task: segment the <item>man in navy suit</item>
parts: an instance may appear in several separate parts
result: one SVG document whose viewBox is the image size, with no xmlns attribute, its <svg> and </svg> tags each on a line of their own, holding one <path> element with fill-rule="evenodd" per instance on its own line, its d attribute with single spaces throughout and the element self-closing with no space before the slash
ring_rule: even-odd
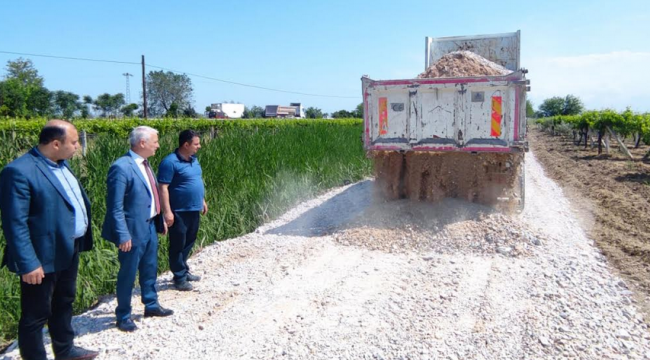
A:
<svg viewBox="0 0 650 360">
<path fill-rule="evenodd" d="M 157 182 L 147 159 L 154 154 L 159 147 L 157 130 L 147 126 L 141 126 L 134 129 L 129 136 L 131 150 L 112 164 L 109 170 L 107 181 L 107 211 L 101 235 L 119 247 L 118 257 L 120 268 L 117 278 L 117 289 L 116 326 L 123 331 L 130 332 L 138 329 L 131 317 L 131 298 L 137 270 L 141 289 L 141 298 L 145 308 L 144 317 L 173 315 L 173 311 L 160 306 L 155 286 L 157 275 L 157 258 L 158 242 L 156 221 L 161 220 L 160 215 L 161 209 Z M 166 225 L 161 222 L 164 228 L 161 232 L 166 232 Z"/>
<path fill-rule="evenodd" d="M 39 135 L 39 145 L 6 166 L 0 175 L 0 206 L 3 230 L 7 242 L 2 264 L 20 276 L 21 296 L 21 314 L 18 333 L 19 350 L 23 359 L 47 359 L 41 330 L 47 322 L 56 359 L 94 359 L 99 353 L 74 346 L 74 331 L 71 324 L 80 252 L 91 250 L 93 245 L 90 206 L 86 193 L 72 172 L 66 160 L 71 158 L 79 147 L 79 137 L 76 128 L 70 123 L 60 120 L 50 120 Z"/>
</svg>

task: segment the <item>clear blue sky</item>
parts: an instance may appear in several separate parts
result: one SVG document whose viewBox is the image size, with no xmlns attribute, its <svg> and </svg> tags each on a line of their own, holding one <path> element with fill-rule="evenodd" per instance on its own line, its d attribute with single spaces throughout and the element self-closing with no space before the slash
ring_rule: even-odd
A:
<svg viewBox="0 0 650 360">
<path fill-rule="evenodd" d="M 411 78 L 424 69 L 424 38 L 522 31 L 522 66 L 528 68 L 532 87 L 529 97 L 537 106 L 544 98 L 573 94 L 580 97 L 590 109 L 613 108 L 621 110 L 630 105 L 637 111 L 650 111 L 650 6 L 647 1 L 466 1 L 248 1 L 65 1 L 0 1 L 0 51 L 138 62 L 144 53 L 147 63 L 171 69 L 253 85 L 299 92 L 353 97 L 344 99 L 279 93 L 227 84 L 193 77 L 195 109 L 200 112 L 210 103 L 233 100 L 249 106 L 298 102 L 331 112 L 342 109 L 351 110 L 361 101 L 361 75 L 367 74 L 374 79 Z M 82 95 L 125 92 L 125 72 L 131 73 L 131 101 L 140 101 L 141 70 L 138 65 L 112 64 L 23 56 L 31 59 L 50 90 L 66 90 Z M 0 77 L 5 75 L 4 65 L 19 56 L 0 53 Z"/>
</svg>

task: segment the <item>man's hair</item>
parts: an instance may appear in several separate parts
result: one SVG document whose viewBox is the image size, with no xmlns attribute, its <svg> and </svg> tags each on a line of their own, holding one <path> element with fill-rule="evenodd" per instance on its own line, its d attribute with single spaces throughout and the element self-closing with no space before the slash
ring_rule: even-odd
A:
<svg viewBox="0 0 650 360">
<path fill-rule="evenodd" d="M 39 137 L 39 144 L 46 145 L 50 143 L 55 140 L 62 142 L 64 142 L 66 137 L 66 128 L 61 126 L 55 126 L 49 125 L 51 126 L 45 126 L 41 131 Z"/>
<path fill-rule="evenodd" d="M 143 140 L 148 141 L 150 138 L 151 134 L 158 134 L 157 130 L 151 127 L 147 126 L 139 126 L 134 128 L 129 135 L 129 143 L 132 148 L 136 146 Z"/>
<path fill-rule="evenodd" d="M 200 137 L 199 133 L 193 130 L 187 129 L 188 130 L 183 130 L 179 135 L 179 147 L 182 147 L 185 143 L 189 143 L 192 142 L 193 138 L 196 137 Z"/>
</svg>

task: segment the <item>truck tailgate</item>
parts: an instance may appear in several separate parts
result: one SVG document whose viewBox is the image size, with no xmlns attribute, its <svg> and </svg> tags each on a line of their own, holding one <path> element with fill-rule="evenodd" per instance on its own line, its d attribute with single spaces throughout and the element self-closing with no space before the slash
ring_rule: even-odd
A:
<svg viewBox="0 0 650 360">
<path fill-rule="evenodd" d="M 367 150 L 500 152 L 522 151 L 525 147 L 525 101 L 526 81 L 522 72 L 518 71 L 507 75 L 457 78 L 420 79 L 374 81 L 366 77 L 362 78 L 364 104 L 365 146 Z"/>
</svg>

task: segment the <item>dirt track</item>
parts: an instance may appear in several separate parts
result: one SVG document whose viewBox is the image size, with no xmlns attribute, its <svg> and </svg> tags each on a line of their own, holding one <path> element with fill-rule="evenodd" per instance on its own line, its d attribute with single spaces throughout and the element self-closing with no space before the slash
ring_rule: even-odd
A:
<svg viewBox="0 0 650 360">
<path fill-rule="evenodd" d="M 541 166 L 530 153 L 526 162 L 527 184 L 527 209 L 517 217 L 505 217 L 479 205 L 452 200 L 435 205 L 409 202 L 386 203 L 372 200 L 372 180 L 341 187 L 294 208 L 278 220 L 260 227 L 253 233 L 203 249 L 191 259 L 190 266 L 204 277 L 191 294 L 171 290 L 169 273 L 159 278 L 160 303 L 177 311 L 173 317 L 144 319 L 136 294 L 133 303 L 138 330 L 132 334 L 121 333 L 113 327 L 115 298 L 106 298 L 97 308 L 74 318 L 78 344 L 100 350 L 102 359 L 499 359 L 578 358 L 583 359 L 650 358 L 650 335 L 626 284 L 613 274 L 603 256 L 585 235 L 561 189 L 545 176 Z M 14 348 L 5 359 L 15 359 L 17 354 Z"/>
</svg>

